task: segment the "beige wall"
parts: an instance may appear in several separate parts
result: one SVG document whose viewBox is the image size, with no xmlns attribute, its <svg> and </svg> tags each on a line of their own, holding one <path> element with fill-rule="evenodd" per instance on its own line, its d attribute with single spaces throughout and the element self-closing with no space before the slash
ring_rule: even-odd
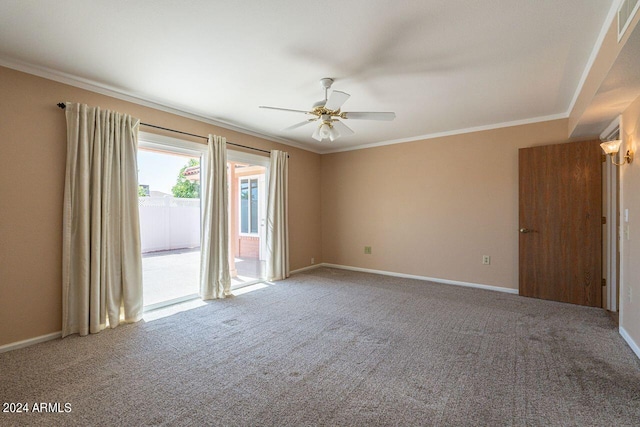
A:
<svg viewBox="0 0 640 427">
<path fill-rule="evenodd" d="M 80 102 L 128 113 L 146 122 L 202 135 L 212 133 L 225 136 L 230 141 L 262 149 L 281 149 L 289 152 L 289 208 L 291 251 L 291 269 L 297 269 L 309 265 L 311 256 L 321 263 L 320 204 L 320 155 L 211 125 L 8 69 L 0 67 L 0 206 L 0 345 L 53 333 L 61 330 L 61 272 L 62 206 L 66 149 L 66 128 L 64 112 L 55 106 L 60 101 Z M 151 128 L 140 129 L 152 133 Z"/>
<path fill-rule="evenodd" d="M 322 201 L 323 261 L 330 263 L 516 289 L 518 285 L 518 148 L 538 145 L 567 142 L 567 119 L 498 129 L 327 155 L 322 156 Z M 491 255 L 491 265 L 482 265 L 482 255 Z M 364 255 L 364 245 L 372 247 L 372 255 Z"/>
<path fill-rule="evenodd" d="M 621 184 L 621 198 L 620 205 L 623 213 L 625 209 L 629 209 L 629 222 L 625 224 L 623 219 L 622 226 L 629 226 L 629 240 L 623 235 L 621 242 L 621 276 L 620 299 L 620 325 L 629 335 L 636 344 L 640 347 L 640 160 L 638 151 L 640 147 L 640 97 L 623 113 L 623 138 L 624 144 L 621 148 L 621 153 L 631 150 L 637 156 L 631 165 L 620 166 Z M 628 290 L 631 290 L 632 301 L 628 299 Z"/>
</svg>

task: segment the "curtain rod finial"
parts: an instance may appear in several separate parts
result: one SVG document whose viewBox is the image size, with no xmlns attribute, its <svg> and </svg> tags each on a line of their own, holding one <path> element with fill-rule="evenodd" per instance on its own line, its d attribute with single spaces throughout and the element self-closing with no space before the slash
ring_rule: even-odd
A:
<svg viewBox="0 0 640 427">
<path fill-rule="evenodd" d="M 64 103 L 58 103 L 57 106 L 62 109 L 65 109 L 66 108 L 66 104 Z"/>
</svg>

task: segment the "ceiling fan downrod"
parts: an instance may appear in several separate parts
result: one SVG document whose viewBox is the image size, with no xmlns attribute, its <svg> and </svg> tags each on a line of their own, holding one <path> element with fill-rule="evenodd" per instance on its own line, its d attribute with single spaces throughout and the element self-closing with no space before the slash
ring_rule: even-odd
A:
<svg viewBox="0 0 640 427">
<path fill-rule="evenodd" d="M 328 91 L 331 87 L 334 80 L 331 78 L 322 78 L 320 81 L 321 85 L 324 89 L 325 96 L 324 100 L 326 104 L 328 97 Z"/>
</svg>

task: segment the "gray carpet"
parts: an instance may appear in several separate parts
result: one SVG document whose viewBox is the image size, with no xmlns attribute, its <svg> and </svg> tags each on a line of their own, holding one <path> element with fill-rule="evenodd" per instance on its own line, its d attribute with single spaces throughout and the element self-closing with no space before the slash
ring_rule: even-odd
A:
<svg viewBox="0 0 640 427">
<path fill-rule="evenodd" d="M 128 325 L 83 338 L 73 336 L 0 355 L 0 401 L 6 402 L 55 402 L 71 404 L 71 413 L 0 414 L 0 425 L 267 425 L 290 426 L 310 425 L 571 426 L 640 425 L 640 362 L 616 332 L 616 327 L 602 310 L 531 299 L 495 292 L 324 268 L 293 276 L 273 286 L 151 322 Z"/>
</svg>

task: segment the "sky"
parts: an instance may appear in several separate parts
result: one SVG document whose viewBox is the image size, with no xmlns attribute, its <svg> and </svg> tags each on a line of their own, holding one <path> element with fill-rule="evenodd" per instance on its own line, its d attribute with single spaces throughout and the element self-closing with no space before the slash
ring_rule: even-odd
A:
<svg viewBox="0 0 640 427">
<path fill-rule="evenodd" d="M 176 183 L 180 169 L 188 163 L 189 157 L 187 156 L 148 151 L 139 148 L 138 153 L 138 180 L 140 185 L 149 185 L 151 191 L 160 191 L 171 195 L 171 189 Z"/>
</svg>

